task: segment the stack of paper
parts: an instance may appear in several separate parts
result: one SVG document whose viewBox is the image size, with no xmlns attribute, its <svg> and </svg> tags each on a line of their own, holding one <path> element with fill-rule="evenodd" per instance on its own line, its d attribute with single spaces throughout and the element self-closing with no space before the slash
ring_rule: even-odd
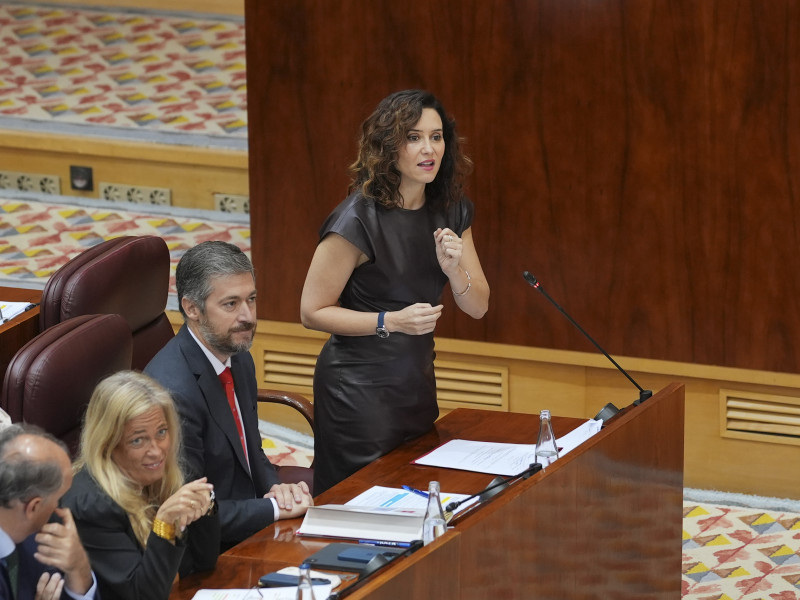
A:
<svg viewBox="0 0 800 600">
<path fill-rule="evenodd" d="M 375 486 L 342 505 L 330 504 L 310 507 L 297 534 L 302 535 L 383 541 L 401 543 L 408 543 L 422 538 L 422 525 L 427 505 L 427 498 L 407 490 Z M 464 494 L 441 493 L 441 501 L 444 505 L 469 497 Z M 470 505 L 466 503 L 461 508 L 465 508 Z"/>
</svg>

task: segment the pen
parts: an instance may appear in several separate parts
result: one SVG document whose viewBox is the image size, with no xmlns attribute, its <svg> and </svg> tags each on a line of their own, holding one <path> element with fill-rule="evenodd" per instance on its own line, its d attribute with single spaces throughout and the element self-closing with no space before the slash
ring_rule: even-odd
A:
<svg viewBox="0 0 800 600">
<path fill-rule="evenodd" d="M 358 542 L 360 544 L 365 544 L 379 546 L 397 547 L 408 548 L 412 545 L 408 542 L 397 542 L 377 540 L 359 539 Z"/>
<path fill-rule="evenodd" d="M 406 485 L 402 485 L 401 487 L 405 490 L 426 498 L 428 498 L 428 493 Z"/>
</svg>

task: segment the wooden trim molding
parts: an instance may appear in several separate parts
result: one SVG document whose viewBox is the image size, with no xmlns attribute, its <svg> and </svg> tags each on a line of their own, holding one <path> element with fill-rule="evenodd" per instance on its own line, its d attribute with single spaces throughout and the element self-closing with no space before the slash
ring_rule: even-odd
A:
<svg viewBox="0 0 800 600">
<path fill-rule="evenodd" d="M 151 9 L 165 11 L 174 11 L 188 13 L 202 13 L 228 15 L 244 16 L 244 4 L 242 0 L 78 0 L 48 0 L 48 3 L 97 7 L 103 9 L 127 8 L 141 10 Z"/>
<path fill-rule="evenodd" d="M 76 191 L 69 188 L 69 167 L 75 164 L 92 167 L 96 184 L 102 182 L 165 188 L 172 190 L 172 206 L 192 209 L 215 210 L 214 192 L 249 196 L 248 155 L 246 150 L 194 147 L 80 136 L 72 136 L 10 130 L 0 130 L 0 162 L 5 170 L 59 176 L 62 182 L 61 194 L 98 199 L 99 191 L 97 184 L 94 191 Z"/>
</svg>

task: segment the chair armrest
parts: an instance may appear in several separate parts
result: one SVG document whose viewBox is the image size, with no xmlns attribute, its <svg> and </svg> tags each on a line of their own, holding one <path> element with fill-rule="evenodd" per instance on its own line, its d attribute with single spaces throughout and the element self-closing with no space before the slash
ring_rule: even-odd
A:
<svg viewBox="0 0 800 600">
<path fill-rule="evenodd" d="M 258 402 L 268 402 L 282 404 L 293 408 L 300 412 L 313 430 L 313 404 L 301 394 L 292 392 L 267 389 L 259 389 L 257 397 Z"/>
</svg>

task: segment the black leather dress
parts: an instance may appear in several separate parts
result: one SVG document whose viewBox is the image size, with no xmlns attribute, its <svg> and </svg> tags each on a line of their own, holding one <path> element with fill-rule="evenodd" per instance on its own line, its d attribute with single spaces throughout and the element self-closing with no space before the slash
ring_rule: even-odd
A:
<svg viewBox="0 0 800 600">
<path fill-rule="evenodd" d="M 315 495 L 329 488 L 375 459 L 389 452 L 403 442 L 428 431 L 438 416 L 433 362 L 435 357 L 433 333 L 417 336 L 394 332 L 389 337 L 332 335 L 323 348 L 317 362 L 314 379 L 315 457 Z M 466 198 L 443 213 L 435 213 L 424 206 L 417 210 L 387 209 L 354 193 L 340 204 L 327 219 L 320 230 L 320 240 L 330 234 L 339 234 L 360 249 L 370 259 L 354 270 L 340 297 L 340 305 L 348 309 L 367 312 L 396 311 L 415 303 L 438 304 L 447 279 L 437 262 L 433 232 L 440 227 L 449 227 L 460 236 L 471 224 L 474 204 Z"/>
</svg>

